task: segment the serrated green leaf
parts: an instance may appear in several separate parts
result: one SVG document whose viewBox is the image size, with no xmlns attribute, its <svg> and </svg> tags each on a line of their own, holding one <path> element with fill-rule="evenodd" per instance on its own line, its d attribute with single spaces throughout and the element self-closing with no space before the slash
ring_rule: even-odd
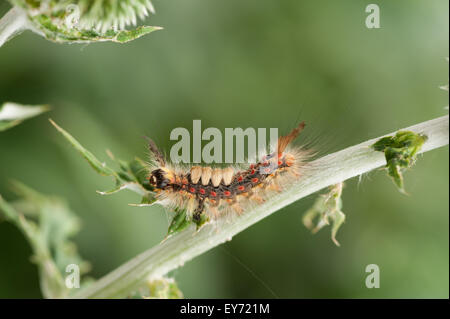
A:
<svg viewBox="0 0 450 319">
<path fill-rule="evenodd" d="M 18 182 L 13 182 L 14 190 L 21 198 L 22 205 L 15 206 L 14 203 L 10 204 L 0 197 L 0 210 L 8 221 L 16 225 L 23 233 L 31 245 L 33 252 L 33 261 L 38 265 L 42 292 L 45 298 L 62 298 L 67 296 L 70 292 L 66 286 L 63 277 L 67 265 L 72 264 L 78 265 L 80 270 L 80 275 L 88 271 L 90 266 L 79 256 L 75 244 L 69 239 L 78 232 L 80 224 L 78 219 L 70 210 L 65 202 L 61 198 L 45 196 Z M 35 221 L 25 217 L 29 213 L 25 211 L 18 212 L 16 207 L 20 207 L 25 210 L 29 209 L 32 210 L 32 215 Z M 23 205 L 25 201 L 30 205 Z"/>
<path fill-rule="evenodd" d="M 314 204 L 304 215 L 302 219 L 304 225 L 314 233 L 317 232 L 325 226 L 330 225 L 330 218 L 332 223 L 331 234 L 332 241 L 338 246 L 340 245 L 336 238 L 337 232 L 344 222 L 345 220 L 345 214 L 341 211 L 342 207 L 342 194 L 343 182 L 330 187 L 329 193 L 319 195 Z M 314 220 L 318 220 L 315 226 L 314 224 Z"/>
<path fill-rule="evenodd" d="M 136 183 L 132 182 L 128 183 L 124 183 L 117 186 L 111 190 L 107 191 L 96 191 L 101 195 L 110 195 L 118 192 L 124 189 L 131 189 L 138 188 L 142 188 L 141 186 Z M 145 190 L 143 189 L 142 191 L 144 192 Z"/>
<path fill-rule="evenodd" d="M 87 150 L 71 135 L 66 131 L 56 124 L 53 120 L 49 119 L 51 123 L 70 143 L 88 162 L 94 169 L 96 171 L 100 174 L 108 176 L 112 176 L 116 178 L 117 181 L 119 177 L 116 172 L 110 168 L 104 163 L 100 162 L 92 153 Z"/>
<path fill-rule="evenodd" d="M 323 211 L 323 207 L 325 207 L 325 203 L 326 197 L 324 196 L 318 196 L 318 197 L 311 208 L 306 211 L 303 216 L 302 221 L 306 228 L 307 228 L 313 232 L 315 232 L 315 228 L 314 221 L 321 213 Z"/>
<path fill-rule="evenodd" d="M 117 159 L 113 156 L 111 152 L 109 152 L 110 157 L 119 165 L 120 171 L 118 173 L 121 178 L 127 181 L 133 181 L 138 183 L 142 185 L 147 185 L 149 186 L 147 177 L 148 173 L 144 161 L 136 157 L 135 159 L 129 162 Z M 150 188 L 151 191 L 154 188 Z"/>
<path fill-rule="evenodd" d="M 342 225 L 345 221 L 345 215 L 342 211 L 338 210 L 337 210 L 333 213 L 332 217 L 333 219 L 333 223 L 331 232 L 331 236 L 334 243 L 338 246 L 340 246 L 339 242 L 336 240 L 336 236 L 337 232 Z"/>
<path fill-rule="evenodd" d="M 52 124 L 71 144 L 88 162 L 93 169 L 102 175 L 111 176 L 115 178 L 116 185 L 112 190 L 106 191 L 96 191 L 102 195 L 108 195 L 113 194 L 122 190 L 127 189 L 137 193 L 147 198 L 147 203 L 138 204 L 132 206 L 148 206 L 150 201 L 154 201 L 155 200 L 152 186 L 148 184 L 147 175 L 147 171 L 145 167 L 145 163 L 141 160 L 137 158 L 128 163 L 128 162 L 116 159 L 112 153 L 108 149 L 107 152 L 108 156 L 119 166 L 118 172 L 112 169 L 105 164 L 100 162 L 95 156 L 81 145 L 73 136 L 63 129 L 50 119 Z"/>
<path fill-rule="evenodd" d="M 197 228 L 197 231 L 209 221 L 209 219 L 206 214 L 202 213 L 200 216 L 200 219 L 196 220 L 194 218 L 193 222 L 196 224 Z"/>
<path fill-rule="evenodd" d="M 109 30 L 104 33 L 99 32 L 93 29 L 91 30 L 79 30 L 75 28 L 68 28 L 55 17 L 51 17 L 46 14 L 40 14 L 30 18 L 36 28 L 41 31 L 43 36 L 48 40 L 59 43 L 83 43 L 102 42 L 109 41 L 119 43 L 126 43 L 139 38 L 154 31 L 161 30 L 161 27 L 149 26 L 141 26 L 131 30 Z"/>
<path fill-rule="evenodd" d="M 15 103 L 10 102 L 6 102 L 0 106 L 0 131 L 3 131 L 13 127 L 19 124 L 25 120 L 36 116 L 48 111 L 50 109 L 48 105 L 34 105 L 36 106 L 28 105 L 23 105 Z"/>
<path fill-rule="evenodd" d="M 149 194 L 146 195 L 142 197 L 141 204 L 152 205 L 156 200 L 156 199 L 154 195 L 149 193 Z"/>
<path fill-rule="evenodd" d="M 402 173 L 402 169 L 408 169 L 414 164 L 417 154 L 420 150 L 423 144 L 427 140 L 427 136 L 409 131 L 399 131 L 393 136 L 383 137 L 371 146 L 376 151 L 384 152 L 386 160 L 386 168 L 389 176 L 391 177 L 399 190 L 403 193 L 405 193 Z"/>
<path fill-rule="evenodd" d="M 175 215 L 172 220 L 170 226 L 169 224 L 168 232 L 166 238 L 175 234 L 183 230 L 189 226 L 190 222 L 187 218 L 186 210 L 175 210 Z"/>
<path fill-rule="evenodd" d="M 380 139 L 371 146 L 377 151 L 383 151 L 389 146 L 392 144 L 392 137 L 385 137 Z"/>
<path fill-rule="evenodd" d="M 146 167 L 146 164 L 141 159 L 137 158 L 134 159 L 134 160 L 129 163 L 129 168 L 131 172 L 135 178 L 136 181 L 143 185 L 149 182 L 147 178 L 148 174 Z"/>
</svg>

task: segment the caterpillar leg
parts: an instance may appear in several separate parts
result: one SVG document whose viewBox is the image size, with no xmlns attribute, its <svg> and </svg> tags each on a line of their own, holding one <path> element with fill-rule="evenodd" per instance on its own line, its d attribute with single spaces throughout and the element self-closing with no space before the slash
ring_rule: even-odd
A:
<svg viewBox="0 0 450 319">
<path fill-rule="evenodd" d="M 281 192 L 282 190 L 280 186 L 274 180 L 278 175 L 278 173 L 276 173 L 271 175 L 260 185 L 262 185 L 261 188 L 265 191 L 272 191 Z"/>
<path fill-rule="evenodd" d="M 218 209 L 221 203 L 221 199 L 217 199 L 219 200 L 211 200 L 208 202 L 208 206 L 209 210 L 215 219 L 219 217 L 220 213 Z"/>
<path fill-rule="evenodd" d="M 232 204 L 231 207 L 238 215 L 242 215 L 244 211 L 242 207 L 236 202 L 237 203 Z"/>
<path fill-rule="evenodd" d="M 197 207 L 195 209 L 193 214 L 193 218 L 194 222 L 199 222 L 201 220 L 201 216 L 204 210 L 204 199 L 199 199 Z"/>
<path fill-rule="evenodd" d="M 243 212 L 243 208 L 241 207 L 236 199 L 237 198 L 235 198 L 227 200 L 228 205 L 239 215 L 241 215 Z"/>
<path fill-rule="evenodd" d="M 282 192 L 282 190 L 280 186 L 278 184 L 274 183 L 271 183 L 266 186 L 266 190 L 270 191 L 281 192 Z"/>
<path fill-rule="evenodd" d="M 259 204 L 261 204 L 265 202 L 265 200 L 258 194 L 252 191 L 250 191 L 249 194 L 249 199 L 256 201 Z"/>
</svg>

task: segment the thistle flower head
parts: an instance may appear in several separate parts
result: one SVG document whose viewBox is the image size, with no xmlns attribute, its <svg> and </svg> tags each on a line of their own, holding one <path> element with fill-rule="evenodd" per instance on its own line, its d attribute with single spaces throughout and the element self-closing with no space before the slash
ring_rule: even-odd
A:
<svg viewBox="0 0 450 319">
<path fill-rule="evenodd" d="M 50 17 L 64 20 L 70 17 L 76 20 L 76 27 L 82 30 L 90 30 L 94 29 L 99 32 L 104 33 L 109 29 L 118 30 L 123 30 L 130 25 L 136 25 L 138 16 L 141 20 L 148 16 L 149 12 L 154 13 L 154 8 L 150 0 L 9 0 L 15 5 L 21 6 L 33 15 L 40 14 L 45 14 Z"/>
<path fill-rule="evenodd" d="M 29 23 L 23 29 L 29 29 L 55 42 L 85 42 L 102 41 L 127 42 L 146 34 L 162 28 L 146 26 L 139 27 L 129 31 L 124 28 L 131 25 L 136 26 L 138 18 L 143 19 L 151 13 L 155 13 L 154 8 L 150 0 L 9 0 L 17 10 L 27 17 Z"/>
</svg>

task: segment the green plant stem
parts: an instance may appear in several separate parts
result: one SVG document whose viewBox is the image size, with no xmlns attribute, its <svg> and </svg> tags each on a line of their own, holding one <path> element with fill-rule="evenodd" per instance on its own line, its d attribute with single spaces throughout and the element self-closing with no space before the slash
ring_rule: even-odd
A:
<svg viewBox="0 0 450 319">
<path fill-rule="evenodd" d="M 14 7 L 8 11 L 0 20 L 0 47 L 10 39 L 25 30 L 29 28 L 29 22 L 26 15 L 26 12 L 20 8 Z"/>
<path fill-rule="evenodd" d="M 196 233 L 196 229 L 191 227 L 169 238 L 165 241 L 139 255 L 84 289 L 73 296 L 77 298 L 118 298 L 125 297 L 147 279 L 156 279 L 181 266 L 186 262 L 214 247 L 229 240 L 235 235 L 276 211 L 298 200 L 324 188 L 368 172 L 385 165 L 386 163 L 383 152 L 373 151 L 370 147 L 379 137 L 323 157 L 311 162 L 307 173 L 286 191 L 281 193 L 230 222 L 223 222 L 216 226 L 209 224 Z M 447 115 L 439 118 L 418 124 L 405 129 L 427 135 L 428 139 L 422 147 L 421 153 L 449 144 L 449 120 Z"/>
</svg>

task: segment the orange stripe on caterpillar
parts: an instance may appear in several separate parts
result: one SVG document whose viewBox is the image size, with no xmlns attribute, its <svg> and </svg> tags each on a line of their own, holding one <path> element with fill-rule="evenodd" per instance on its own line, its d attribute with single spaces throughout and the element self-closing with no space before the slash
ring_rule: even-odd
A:
<svg viewBox="0 0 450 319">
<path fill-rule="evenodd" d="M 220 168 L 212 168 L 208 166 L 193 166 L 189 169 L 174 167 L 164 159 L 153 141 L 149 140 L 149 148 L 153 156 L 153 166 L 150 170 L 149 182 L 156 189 L 156 201 L 170 209 L 186 209 L 188 217 L 194 220 L 199 220 L 204 213 L 213 220 L 220 216 L 232 213 L 243 214 L 249 206 L 262 203 L 273 193 L 282 191 L 301 176 L 302 169 L 308 156 L 309 152 L 303 150 L 299 147 L 290 147 L 291 142 L 298 136 L 305 126 L 303 121 L 286 136 L 282 136 L 277 140 L 276 152 L 263 156 L 261 160 L 245 169 L 238 170 L 232 167 Z"/>
</svg>

